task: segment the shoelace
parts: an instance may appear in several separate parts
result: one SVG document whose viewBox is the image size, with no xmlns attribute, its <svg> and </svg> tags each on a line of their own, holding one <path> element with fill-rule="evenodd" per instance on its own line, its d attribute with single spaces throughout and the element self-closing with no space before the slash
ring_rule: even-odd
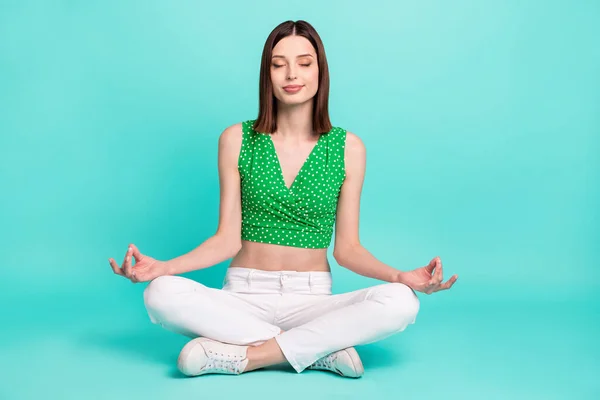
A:
<svg viewBox="0 0 600 400">
<path fill-rule="evenodd" d="M 241 363 L 243 360 L 242 356 L 238 355 L 225 354 L 213 352 L 212 350 L 208 350 L 208 360 L 206 368 L 210 369 L 214 369 L 226 372 L 230 372 L 236 374 L 241 374 Z"/>
<path fill-rule="evenodd" d="M 311 368 L 323 368 L 331 370 L 336 370 L 333 366 L 338 356 L 337 352 L 330 354 L 314 362 L 310 367 Z"/>
</svg>

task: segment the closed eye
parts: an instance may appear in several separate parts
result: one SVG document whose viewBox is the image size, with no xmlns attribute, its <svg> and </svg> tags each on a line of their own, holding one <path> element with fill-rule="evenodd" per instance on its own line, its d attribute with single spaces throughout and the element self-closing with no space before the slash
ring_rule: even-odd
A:
<svg viewBox="0 0 600 400">
<path fill-rule="evenodd" d="M 278 65 L 274 64 L 273 67 L 276 68 L 282 67 L 284 65 Z M 299 64 L 302 66 L 307 67 L 311 65 L 310 63 L 308 64 Z"/>
</svg>

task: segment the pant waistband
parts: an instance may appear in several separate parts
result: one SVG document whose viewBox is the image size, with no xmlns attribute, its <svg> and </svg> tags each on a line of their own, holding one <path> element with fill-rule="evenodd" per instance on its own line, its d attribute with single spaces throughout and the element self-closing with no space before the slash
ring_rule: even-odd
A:
<svg viewBox="0 0 600 400">
<path fill-rule="evenodd" d="M 268 271 L 257 269 L 238 267 L 228 267 L 223 284 L 223 289 L 236 292 L 245 293 L 288 293 L 311 294 L 332 294 L 332 277 L 330 272 L 326 271 L 308 271 L 304 272 L 296 271 Z"/>
</svg>

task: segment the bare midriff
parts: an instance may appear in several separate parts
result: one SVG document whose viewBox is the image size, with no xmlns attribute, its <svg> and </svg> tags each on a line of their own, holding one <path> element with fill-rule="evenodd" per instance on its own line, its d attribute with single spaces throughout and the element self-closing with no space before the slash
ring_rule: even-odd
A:
<svg viewBox="0 0 600 400">
<path fill-rule="evenodd" d="M 330 267 L 327 256 L 327 248 L 318 249 L 304 248 L 257 242 L 242 240 L 242 248 L 233 259 L 230 264 L 230 267 L 236 267 L 258 269 L 268 271 L 296 271 L 300 272 L 315 271 L 330 271 Z"/>
</svg>

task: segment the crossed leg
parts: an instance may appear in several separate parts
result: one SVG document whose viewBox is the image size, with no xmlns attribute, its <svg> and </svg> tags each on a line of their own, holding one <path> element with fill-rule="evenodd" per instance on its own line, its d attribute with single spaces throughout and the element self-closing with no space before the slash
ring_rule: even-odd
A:
<svg viewBox="0 0 600 400">
<path fill-rule="evenodd" d="M 208 287 L 194 280 L 178 276 L 160 276 L 150 282 L 144 291 L 144 303 L 149 316 L 152 322 L 160 325 L 166 329 L 193 338 L 204 337 L 230 344 L 255 346 L 261 344 L 282 332 L 280 328 L 268 322 L 272 317 L 272 309 L 275 301 L 280 296 L 276 294 L 263 294 L 243 295 L 233 292 Z"/>
<path fill-rule="evenodd" d="M 301 372 L 315 361 L 328 354 L 354 345 L 371 343 L 403 330 L 410 324 L 414 323 L 419 309 L 419 301 L 415 293 L 408 286 L 398 283 L 387 283 L 368 288 L 336 295 L 316 296 L 288 293 L 285 301 L 279 301 L 281 294 L 256 294 L 246 295 L 207 287 L 196 281 L 178 276 L 163 276 L 152 280 L 144 292 L 144 301 L 151 320 L 167 329 L 193 338 L 202 336 L 226 343 L 249 346 L 247 371 L 288 361 L 297 372 Z M 275 308 L 278 303 L 281 307 Z"/>
<path fill-rule="evenodd" d="M 278 309 L 274 319 L 277 325 L 286 330 L 261 345 L 248 350 L 249 363 L 246 370 L 261 368 L 287 360 L 297 372 L 301 372 L 315 361 L 326 355 L 345 348 L 377 341 L 404 330 L 409 325 L 414 323 L 421 304 L 414 291 L 404 284 L 396 283 L 387 283 L 351 292 L 328 296 L 319 296 L 309 300 L 306 295 L 287 294 L 288 298 L 281 302 L 282 307 Z"/>
</svg>

